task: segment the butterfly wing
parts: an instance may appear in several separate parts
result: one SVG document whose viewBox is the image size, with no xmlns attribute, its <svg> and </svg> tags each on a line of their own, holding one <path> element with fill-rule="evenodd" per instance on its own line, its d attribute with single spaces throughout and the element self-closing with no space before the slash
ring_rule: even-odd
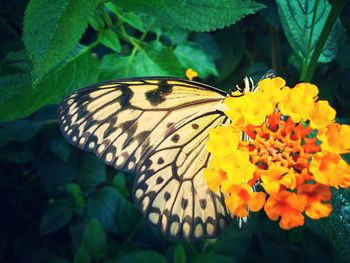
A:
<svg viewBox="0 0 350 263">
<path fill-rule="evenodd" d="M 232 218 L 225 205 L 223 196 L 220 192 L 214 193 L 209 190 L 203 176 L 203 171 L 210 157 L 205 145 L 208 139 L 209 130 L 227 121 L 226 117 L 219 112 L 204 109 L 182 123 L 162 139 L 140 164 L 138 176 L 134 187 L 134 196 L 142 211 L 154 225 L 159 226 L 167 236 L 172 237 L 189 239 L 208 238 L 213 238 L 231 222 Z"/>
<path fill-rule="evenodd" d="M 119 169 L 136 172 L 137 176 L 134 189 L 134 196 L 142 211 L 154 225 L 160 226 L 163 232 L 169 236 L 189 238 L 214 237 L 232 219 L 224 204 L 222 193 L 213 193 L 207 187 L 202 175 L 203 170 L 210 157 L 205 146 L 208 136 L 209 130 L 229 120 L 219 110 L 226 93 L 209 86 L 194 82 L 172 78 L 144 78 L 142 79 L 128 79 L 113 81 L 91 86 L 69 95 L 59 107 L 59 117 L 61 130 L 68 141 L 82 149 L 93 152 L 105 162 Z"/>
</svg>

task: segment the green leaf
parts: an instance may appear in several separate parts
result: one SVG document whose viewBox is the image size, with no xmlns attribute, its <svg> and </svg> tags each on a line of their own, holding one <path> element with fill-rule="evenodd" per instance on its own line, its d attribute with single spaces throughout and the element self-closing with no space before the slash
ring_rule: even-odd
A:
<svg viewBox="0 0 350 263">
<path fill-rule="evenodd" d="M 107 251 L 107 237 L 101 224 L 96 218 L 92 218 L 85 228 L 83 235 L 83 245 L 93 260 L 100 260 L 102 257 L 106 255 Z"/>
<path fill-rule="evenodd" d="M 87 214 L 89 217 L 93 217 L 97 218 L 104 228 L 106 230 L 116 233 L 118 232 L 117 227 L 115 222 L 117 213 L 118 205 L 120 201 L 121 197 L 115 188 L 111 187 L 105 187 L 95 192 L 93 196 L 88 199 L 87 204 Z"/>
<path fill-rule="evenodd" d="M 124 13 L 122 18 L 124 22 L 125 22 L 135 28 L 142 32 L 145 32 L 146 30 L 146 29 L 141 18 L 136 14 L 133 12 L 127 12 L 125 13 Z"/>
<path fill-rule="evenodd" d="M 129 196 L 130 192 L 126 186 L 126 181 L 125 174 L 122 172 L 117 172 L 116 176 L 114 176 L 112 183 L 114 187 L 118 190 L 119 193 L 125 197 Z"/>
<path fill-rule="evenodd" d="M 7 142 L 12 141 L 14 141 L 23 142 L 33 138 L 39 131 L 42 125 L 38 123 L 32 121 L 26 120 L 18 120 L 16 121 L 15 121 L 3 123 L 1 129 L 2 133 L 1 140 L 3 139 L 3 135 L 7 137 Z"/>
<path fill-rule="evenodd" d="M 99 12 L 95 11 L 93 15 L 89 17 L 89 23 L 94 30 L 98 31 L 102 31 L 104 28 L 105 27 L 105 23 Z"/>
<path fill-rule="evenodd" d="M 180 242 L 176 248 L 174 255 L 174 261 L 172 262 L 177 263 L 186 263 L 186 254 L 183 246 Z"/>
<path fill-rule="evenodd" d="M 29 3 L 25 12 L 24 23 L 23 36 L 25 47 L 33 63 L 33 72 L 34 82 L 38 81 L 64 58 L 77 44 L 84 31 L 87 26 L 90 16 L 94 10 L 95 6 L 99 0 L 59 0 L 55 1 L 37 0 L 31 0 Z"/>
<path fill-rule="evenodd" d="M 68 161 L 69 158 L 71 154 L 71 148 L 67 142 L 61 136 L 59 137 L 54 137 L 51 141 L 49 145 L 50 148 L 53 153 L 54 153 L 60 158 L 64 161 Z"/>
<path fill-rule="evenodd" d="M 200 49 L 195 45 L 190 43 L 186 45 L 179 45 L 175 48 L 174 52 L 183 68 L 187 69 L 191 68 L 198 72 L 200 78 L 205 78 L 212 74 L 216 76 L 219 75 L 214 62 L 214 58 L 207 56 L 209 55 Z"/>
<path fill-rule="evenodd" d="M 263 8 L 264 5 L 248 0 L 234 0 L 230 1 L 220 0 L 198 0 L 194 1 L 186 0 L 182 0 L 174 2 L 173 0 L 153 0 L 149 1 L 137 0 L 114 0 L 115 4 L 129 10 L 139 12 L 144 12 L 157 17 L 168 23 L 192 30 L 197 31 L 208 31 L 218 29 L 233 24 L 245 16 L 251 14 L 253 14 Z"/>
<path fill-rule="evenodd" d="M 109 55 L 105 55 L 102 59 L 102 63 L 100 64 L 100 68 L 99 81 L 109 80 L 127 77 L 132 75 L 132 73 L 126 74 L 126 70 L 127 66 L 131 63 L 132 59 L 132 58 L 126 56 L 122 56 L 115 54 L 111 54 Z"/>
<path fill-rule="evenodd" d="M 120 259 L 115 262 L 118 263 L 133 263 L 146 262 L 144 261 L 155 263 L 165 263 L 167 262 L 165 258 L 161 255 L 153 251 L 138 251 L 127 254 Z"/>
<path fill-rule="evenodd" d="M 145 49 L 137 54 L 134 60 L 130 66 L 130 72 L 135 76 L 178 76 L 176 77 L 183 76 L 185 71 L 183 67 L 182 67 L 172 49 L 163 45 L 159 42 L 154 41 L 150 43 Z"/>
<path fill-rule="evenodd" d="M 103 80 L 119 78 L 145 76 L 170 76 L 183 77 L 186 69 L 182 67 L 172 49 L 163 45 L 159 42 L 152 42 L 142 50 L 137 52 L 135 56 L 131 56 L 127 57 L 113 54 L 104 56 L 100 69 L 100 80 Z"/>
<path fill-rule="evenodd" d="M 74 212 L 74 205 L 72 201 L 68 199 L 63 199 L 61 200 L 56 200 L 49 204 L 45 211 L 45 212 L 41 221 L 40 229 L 40 233 L 41 235 L 45 235 L 56 231 L 65 226 L 70 220 Z"/>
<path fill-rule="evenodd" d="M 13 163 L 22 164 L 27 163 L 34 160 L 35 156 L 32 150 L 28 147 L 24 147 L 24 145 L 15 143 L 13 144 L 10 143 L 1 149 L 0 154 L 0 160 L 3 159 Z"/>
<path fill-rule="evenodd" d="M 46 151 L 38 162 L 37 169 L 37 174 L 41 179 L 47 192 L 51 194 L 55 194 L 60 193 L 69 182 L 71 182 L 76 172 L 76 164 L 70 159 L 68 163 L 63 161 L 62 159 L 58 158 L 50 151 Z"/>
<path fill-rule="evenodd" d="M 350 262 L 350 252 L 349 248 L 350 240 L 350 189 L 343 189 L 335 191 L 333 194 L 332 201 L 333 210 L 328 219 L 322 221 L 322 227 L 324 230 L 326 235 L 335 248 L 337 252 L 343 260 L 345 262 Z"/>
<path fill-rule="evenodd" d="M 165 32 L 161 32 L 163 33 L 161 34 L 170 39 L 170 40 L 173 45 L 186 44 L 187 42 L 191 31 L 178 27 L 171 27 L 170 29 Z"/>
<path fill-rule="evenodd" d="M 82 245 L 78 250 L 74 256 L 74 263 L 89 263 L 91 262 L 91 258 L 89 253 L 84 245 Z"/>
<path fill-rule="evenodd" d="M 76 209 L 77 212 L 80 213 L 82 213 L 81 212 L 85 206 L 85 201 L 81 188 L 78 184 L 74 183 L 68 183 L 66 186 L 66 190 L 72 197 L 75 203 Z"/>
<path fill-rule="evenodd" d="M 133 12 L 124 12 L 123 14 L 119 7 L 115 4 L 111 2 L 109 2 L 104 5 L 107 7 L 107 8 L 117 15 L 117 17 L 126 23 L 133 27 L 142 32 L 145 32 L 146 30 L 144 23 L 140 17 L 140 16 Z"/>
<path fill-rule="evenodd" d="M 16 52 L 11 52 L 1 61 L 0 66 L 0 104 L 14 97 L 19 96 L 27 90 L 31 88 L 31 80 L 30 73 L 32 66 L 30 62 L 27 58 L 27 53 L 23 50 Z M 3 116 L 4 111 L 8 108 L 3 109 L 2 110 L 0 106 L 0 116 Z M 13 109 L 10 109 L 10 112 L 13 112 Z"/>
<path fill-rule="evenodd" d="M 99 33 L 99 40 L 102 44 L 116 52 L 120 52 L 121 50 L 121 46 L 118 35 L 111 29 L 107 29 L 102 31 Z"/>
<path fill-rule="evenodd" d="M 87 84 L 96 82 L 98 72 L 97 65 L 97 61 L 86 48 L 80 48 L 76 50 L 52 72 L 48 75 L 37 85 L 36 89 L 32 89 L 30 78 L 30 68 L 22 67 L 17 72 L 12 69 L 17 68 L 21 61 L 25 61 L 20 64 L 29 63 L 24 51 L 9 54 L 6 59 L 6 63 L 0 64 L 0 72 L 7 72 L 7 74 L 0 76 L 0 102 L 0 120 L 11 120 L 27 116 L 45 105 L 59 102 L 67 93 Z M 9 73 L 9 68 L 11 68 Z"/>
<path fill-rule="evenodd" d="M 349 70 L 350 72 L 350 62 L 349 64 L 350 58 L 350 45 L 343 43 L 341 43 L 339 47 L 339 48 L 336 59 L 337 62 L 343 71 L 347 73 Z"/>
<path fill-rule="evenodd" d="M 95 155 L 91 154 L 84 154 L 80 156 L 78 172 L 75 177 L 75 181 L 84 189 L 93 189 L 99 184 L 105 181 L 106 177 L 106 168 L 103 162 L 96 157 Z"/>
<path fill-rule="evenodd" d="M 312 28 L 312 24 L 314 13 L 315 13 L 314 8 L 316 0 L 309 1 L 305 0 L 287 1 L 289 0 L 277 0 L 277 4 L 284 31 L 288 41 L 296 54 L 302 59 L 306 58 L 310 59 L 311 55 L 320 36 L 322 30 L 324 26 L 331 7 L 327 0 L 319 0 L 316 9 L 316 15 L 314 25 Z M 339 21 L 338 21 L 329 36 L 319 58 L 318 62 L 323 63 L 329 62 L 335 58 L 338 46 L 338 41 L 343 30 Z"/>
<path fill-rule="evenodd" d="M 253 214 L 248 224 L 244 226 L 244 231 L 238 228 L 237 226 L 233 225 L 227 228 L 215 244 L 213 252 L 219 254 L 223 254 L 229 257 L 238 261 L 243 257 L 249 247 L 251 243 L 252 236 L 254 232 L 256 219 L 255 221 Z"/>
<path fill-rule="evenodd" d="M 216 38 L 219 48 L 221 55 L 217 62 L 217 66 L 220 73 L 220 80 L 223 80 L 233 75 L 232 73 L 236 70 L 243 56 L 244 52 L 244 46 L 245 48 L 243 33 L 237 28 L 229 28 L 231 29 L 222 30 L 216 34 Z M 226 41 L 228 35 L 235 41 Z"/>
</svg>

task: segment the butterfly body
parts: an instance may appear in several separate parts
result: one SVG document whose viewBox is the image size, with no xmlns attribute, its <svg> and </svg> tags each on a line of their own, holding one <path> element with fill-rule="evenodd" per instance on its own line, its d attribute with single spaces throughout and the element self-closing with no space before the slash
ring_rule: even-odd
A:
<svg viewBox="0 0 350 263">
<path fill-rule="evenodd" d="M 230 122 L 222 111 L 223 101 L 228 94 L 210 86 L 196 82 L 174 78 L 154 77 L 116 80 L 93 85 L 73 93 L 66 98 L 59 107 L 60 127 L 68 142 L 84 150 L 93 152 L 106 163 L 124 171 L 131 171 L 137 174 L 133 189 L 134 198 L 141 211 L 152 224 L 160 228 L 168 237 L 189 239 L 210 238 L 216 237 L 234 218 L 224 204 L 223 193 L 210 191 L 203 177 L 203 170 L 207 165 L 210 155 L 206 148 L 209 132 L 213 128 Z"/>
</svg>

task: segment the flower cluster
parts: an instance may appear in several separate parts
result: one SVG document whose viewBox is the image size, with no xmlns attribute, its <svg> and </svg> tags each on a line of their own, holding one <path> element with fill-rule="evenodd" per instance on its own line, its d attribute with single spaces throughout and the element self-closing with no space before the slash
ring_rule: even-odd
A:
<svg viewBox="0 0 350 263">
<path fill-rule="evenodd" d="M 333 207 L 328 203 L 331 197 L 330 187 L 350 187 L 350 167 L 339 155 L 350 151 L 350 126 L 335 123 L 336 112 L 327 101 L 317 100 L 318 88 L 314 85 L 307 83 L 301 83 L 292 88 L 285 86 L 285 81 L 280 77 L 260 81 L 256 92 L 237 97 L 232 96 L 225 99 L 224 103 L 228 108 L 224 113 L 233 121 L 230 125 L 217 127 L 211 131 L 207 147 L 212 156 L 208 166 L 204 172 L 205 179 L 210 189 L 214 191 L 221 190 L 225 195 L 226 205 L 233 214 L 239 217 L 246 217 L 249 211 L 260 211 L 263 207 L 267 215 L 272 220 L 280 220 L 279 224 L 282 229 L 289 229 L 303 225 L 305 215 L 313 219 L 317 219 L 328 216 Z"/>
</svg>

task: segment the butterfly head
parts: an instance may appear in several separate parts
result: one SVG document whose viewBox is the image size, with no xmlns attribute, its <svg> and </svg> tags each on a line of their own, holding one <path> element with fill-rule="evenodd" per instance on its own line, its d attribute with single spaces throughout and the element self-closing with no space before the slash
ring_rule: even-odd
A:
<svg viewBox="0 0 350 263">
<path fill-rule="evenodd" d="M 244 79 L 239 83 L 235 86 L 235 91 L 231 93 L 231 96 L 235 97 L 239 97 L 249 92 L 253 92 L 256 91 L 259 82 L 264 79 L 268 78 L 272 78 L 276 77 L 276 72 L 273 70 L 269 70 L 264 74 L 258 82 L 257 84 L 254 84 L 254 82 L 252 78 L 248 76 L 244 77 Z"/>
<path fill-rule="evenodd" d="M 247 93 L 250 92 L 254 92 L 256 88 L 253 81 L 251 77 L 246 76 L 242 81 L 235 86 L 235 90 L 229 94 L 233 97 L 238 97 L 242 96 Z"/>
</svg>

